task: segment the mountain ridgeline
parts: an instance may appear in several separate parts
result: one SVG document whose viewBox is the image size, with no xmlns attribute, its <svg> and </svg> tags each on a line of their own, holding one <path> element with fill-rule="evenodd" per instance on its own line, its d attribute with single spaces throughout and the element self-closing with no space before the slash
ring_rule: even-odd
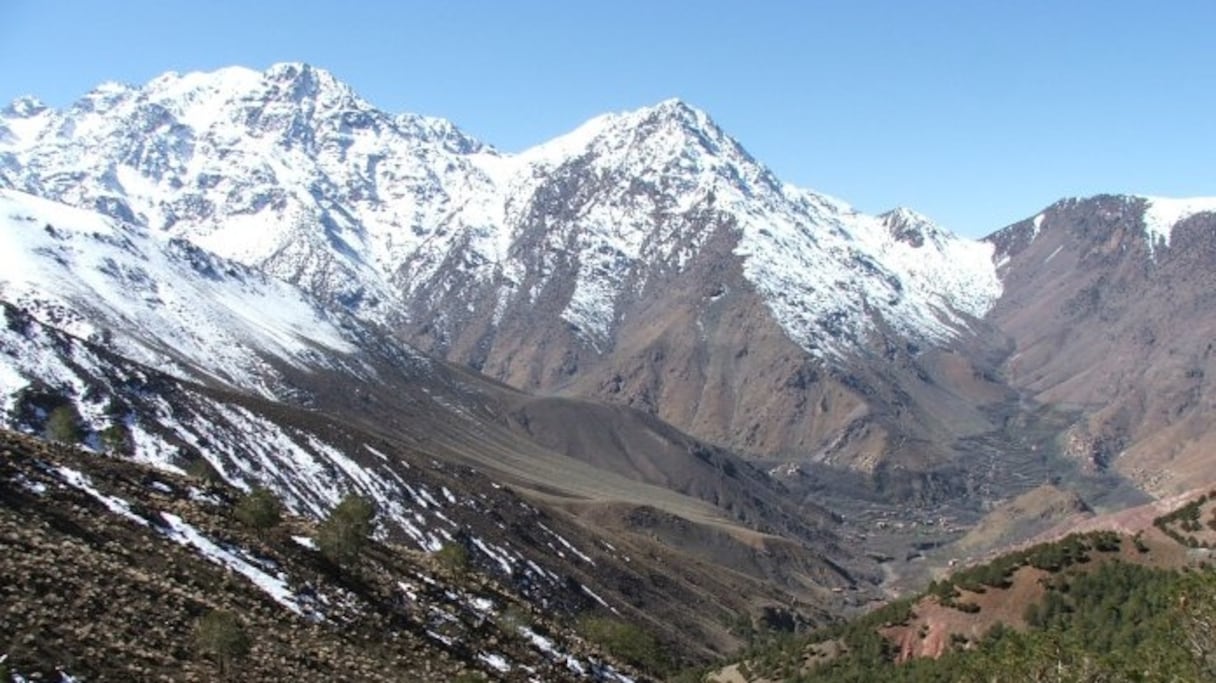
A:
<svg viewBox="0 0 1216 683">
<path fill-rule="evenodd" d="M 960 547 L 973 554 L 1039 532 L 1046 518 L 1020 523 L 1027 502 L 1063 514 L 1100 514 L 1216 480 L 1212 341 L 1216 326 L 1216 200 L 1110 196 L 1063 200 L 980 241 L 957 236 L 907 207 L 869 216 L 836 199 L 783 183 L 703 112 L 679 100 L 594 118 L 566 135 L 519 153 L 504 153 L 439 118 L 381 112 L 324 69 L 291 63 L 162 76 L 142 86 L 105 83 L 61 111 L 24 97 L 0 111 L 0 399 L 6 426 L 181 473 L 210 473 L 238 488 L 267 487 L 295 514 L 320 519 L 351 492 L 376 504 L 380 540 L 426 554 L 459 545 L 509 599 L 551 609 L 567 627 L 584 615 L 631 624 L 682 655 L 679 661 L 629 663 L 648 676 L 707 661 L 740 646 L 757 629 L 795 630 L 821 625 L 921 580 Z M 466 652 L 455 658 L 493 677 L 510 675 Z M 569 677 L 613 679 L 567 667 Z"/>
</svg>

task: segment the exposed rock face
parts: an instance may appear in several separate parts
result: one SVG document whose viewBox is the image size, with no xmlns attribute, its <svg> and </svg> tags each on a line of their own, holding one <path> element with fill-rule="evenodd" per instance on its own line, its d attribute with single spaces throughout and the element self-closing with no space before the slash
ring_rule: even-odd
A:
<svg viewBox="0 0 1216 683">
<path fill-rule="evenodd" d="M 1004 367 L 1009 380 L 1041 402 L 1078 410 L 1082 420 L 1069 431 L 1063 446 L 1094 469 L 1115 466 L 1155 493 L 1173 493 L 1212 476 L 1211 447 L 1216 444 L 1209 417 L 1216 401 L 1211 382 L 1216 324 L 1211 293 L 1216 285 L 1216 202 L 1164 200 L 1117 195 L 1059 202 L 1034 218 L 992 234 L 1005 291 L 988 318 L 1012 338 L 1017 348 Z"/>
</svg>

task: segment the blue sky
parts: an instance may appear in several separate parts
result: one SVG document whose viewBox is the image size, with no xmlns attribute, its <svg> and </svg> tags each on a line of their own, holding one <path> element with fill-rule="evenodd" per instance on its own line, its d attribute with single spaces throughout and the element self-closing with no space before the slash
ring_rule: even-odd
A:
<svg viewBox="0 0 1216 683">
<path fill-rule="evenodd" d="M 61 107 L 104 80 L 142 83 L 167 70 L 205 70 L 236 64 L 262 68 L 279 61 L 304 61 L 329 69 L 381 109 L 441 115 L 501 149 L 516 151 L 566 131 L 598 113 L 630 109 L 677 96 L 709 112 L 721 126 L 786 181 L 837 196 L 869 212 L 910 205 L 963 234 L 979 235 L 1029 215 L 1060 197 L 1109 191 L 1181 196 L 1216 194 L 1216 2 L 964 1 L 700 2 L 614 0 L 382 2 L 112 0 L 2 0 L 0 4 L 0 101 L 31 93 Z"/>
</svg>

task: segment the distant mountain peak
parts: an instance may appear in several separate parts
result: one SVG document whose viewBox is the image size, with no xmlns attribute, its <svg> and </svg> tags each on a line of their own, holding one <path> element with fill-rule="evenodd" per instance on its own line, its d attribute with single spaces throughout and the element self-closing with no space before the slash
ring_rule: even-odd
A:
<svg viewBox="0 0 1216 683">
<path fill-rule="evenodd" d="M 649 124 L 669 124 L 681 127 L 688 131 L 715 138 L 729 138 L 708 113 L 678 98 L 669 98 L 649 107 L 645 107 L 624 115 L 634 126 L 643 126 Z"/>
<path fill-rule="evenodd" d="M 880 215 L 880 218 L 894 222 L 914 224 L 934 224 L 934 221 L 923 214 L 907 207 L 900 206 L 895 208 Z"/>
<path fill-rule="evenodd" d="M 641 108 L 632 113 L 636 115 L 644 116 L 649 118 L 673 120 L 701 125 L 709 122 L 709 116 L 702 110 L 679 98 L 668 98 L 653 105 Z"/>
<path fill-rule="evenodd" d="M 28 118 L 39 114 L 47 110 L 48 106 L 39 99 L 29 95 L 16 98 L 0 112 L 6 117 L 21 118 Z"/>
<path fill-rule="evenodd" d="M 315 98 L 320 95 L 357 98 L 352 88 L 328 71 L 302 62 L 285 62 L 272 65 L 262 75 L 268 81 L 290 86 L 290 93 L 293 99 Z"/>
<path fill-rule="evenodd" d="M 922 246 L 926 241 L 939 242 L 946 232 L 931 219 L 926 216 L 907 207 L 899 207 L 878 216 L 892 238 L 918 248 Z"/>
</svg>

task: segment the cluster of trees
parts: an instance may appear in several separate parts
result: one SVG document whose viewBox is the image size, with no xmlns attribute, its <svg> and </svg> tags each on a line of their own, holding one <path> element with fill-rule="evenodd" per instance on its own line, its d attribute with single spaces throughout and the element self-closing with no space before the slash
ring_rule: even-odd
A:
<svg viewBox="0 0 1216 683">
<path fill-rule="evenodd" d="M 1046 681 L 1216 680 L 1216 574 L 1208 571 L 1164 570 L 1113 560 L 1081 569 L 1074 566 L 1088 561 L 1090 553 L 1118 551 L 1120 537 L 1112 532 L 1072 537 L 1003 557 L 990 566 L 967 569 L 952 581 L 934 583 L 936 594 L 957 596 L 957 586 L 987 588 L 1002 585 L 1020 565 L 1054 569 L 1044 599 L 1025 608 L 1026 629 L 1018 631 L 999 624 L 978 641 L 960 637 L 940 659 L 919 659 L 896 665 L 896 646 L 880 633 L 884 627 L 909 623 L 917 598 L 895 602 L 852 622 L 823 629 L 806 638 L 792 638 L 747 652 L 748 673 L 755 677 L 798 682 Z M 815 666 L 808 666 L 808 654 L 828 645 L 838 654 Z"/>
<path fill-rule="evenodd" d="M 1014 573 L 1021 567 L 1028 566 L 1055 573 L 1075 565 L 1090 562 L 1090 552 L 1110 553 L 1119 552 L 1123 543 L 1119 534 L 1107 530 L 1081 534 L 1074 534 L 1058 541 L 1042 544 L 1004 555 L 986 564 L 962 569 L 943 581 L 932 581 L 927 590 L 927 594 L 937 596 L 940 604 L 971 612 L 978 611 L 978 607 L 970 603 L 959 603 L 955 600 L 961 596 L 959 589 L 982 594 L 989 588 L 1007 588 L 1011 585 Z M 1141 543 L 1137 538 L 1137 548 L 1141 547 Z"/>
<path fill-rule="evenodd" d="M 53 394 L 39 395 L 33 397 L 25 396 L 24 400 L 31 405 L 25 407 L 24 411 L 29 413 L 34 403 L 49 407 L 42 428 L 43 437 L 51 441 L 68 444 L 78 444 L 84 442 L 90 435 L 90 430 L 75 404 L 70 398 Z M 126 411 L 118 404 L 111 402 L 106 408 L 107 426 L 97 433 L 101 446 L 109 452 L 128 456 L 134 452 L 134 439 L 130 428 L 127 423 Z"/>
<path fill-rule="evenodd" d="M 1209 548 L 1213 546 L 1209 543 L 1199 541 L 1193 534 L 1202 530 L 1200 521 L 1203 507 L 1205 503 L 1216 498 L 1216 489 L 1195 499 L 1172 512 L 1155 519 L 1154 524 L 1158 529 L 1177 542 L 1188 547 L 1195 548 L 1200 547 Z M 1216 532 L 1216 514 L 1205 523 L 1209 528 Z"/>
<path fill-rule="evenodd" d="M 342 567 L 348 567 L 354 564 L 374 531 L 374 520 L 377 510 L 374 502 L 363 496 L 351 494 L 343 498 L 318 527 L 315 541 L 320 552 L 327 558 Z M 282 522 L 283 507 L 278 498 L 268 488 L 256 487 L 239 499 L 233 507 L 233 518 L 262 535 Z"/>
</svg>

